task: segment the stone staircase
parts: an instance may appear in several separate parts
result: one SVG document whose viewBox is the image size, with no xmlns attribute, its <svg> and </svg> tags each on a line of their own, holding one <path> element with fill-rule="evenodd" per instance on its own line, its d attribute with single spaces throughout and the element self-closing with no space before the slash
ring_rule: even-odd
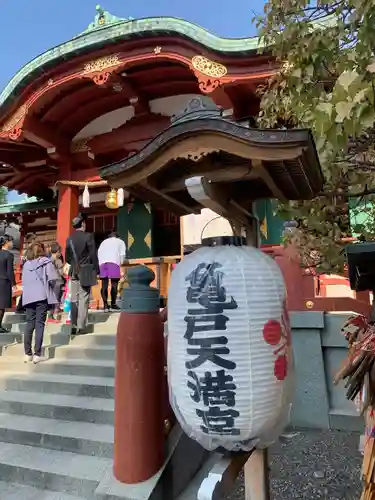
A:
<svg viewBox="0 0 375 500">
<path fill-rule="evenodd" d="M 51 324 L 46 328 L 44 355 L 49 359 L 37 365 L 23 363 L 22 333 L 25 327 L 23 315 L 7 314 L 5 324 L 12 332 L 0 336 L 0 500 L 60 500 L 113 499 L 121 497 L 99 493 L 102 479 L 111 476 L 113 449 L 114 379 L 115 339 L 118 318 L 117 314 L 91 313 L 92 333 L 70 340 L 68 327 Z"/>
</svg>

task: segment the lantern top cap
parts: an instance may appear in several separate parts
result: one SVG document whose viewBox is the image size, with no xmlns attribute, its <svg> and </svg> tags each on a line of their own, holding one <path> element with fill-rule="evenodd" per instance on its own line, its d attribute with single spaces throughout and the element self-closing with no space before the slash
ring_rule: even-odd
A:
<svg viewBox="0 0 375 500">
<path fill-rule="evenodd" d="M 241 236 L 230 236 L 219 236 L 203 238 L 202 241 L 202 246 L 208 247 L 225 246 L 230 246 L 228 245 L 237 246 L 246 246 L 246 239 Z"/>
<path fill-rule="evenodd" d="M 153 271 L 147 267 L 142 265 L 137 265 L 129 269 L 127 273 L 127 280 L 130 286 L 124 289 L 122 299 L 122 312 L 131 313 L 158 313 L 160 306 L 160 297 L 159 290 L 150 286 L 150 285 L 155 278 L 155 275 Z"/>
</svg>

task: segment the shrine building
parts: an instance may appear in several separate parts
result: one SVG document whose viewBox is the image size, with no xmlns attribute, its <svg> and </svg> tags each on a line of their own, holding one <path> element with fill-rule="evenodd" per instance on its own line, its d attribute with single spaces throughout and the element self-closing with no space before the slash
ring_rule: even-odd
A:
<svg viewBox="0 0 375 500">
<path fill-rule="evenodd" d="M 226 220 L 216 218 L 211 206 L 194 202 L 184 185 L 185 180 L 198 175 L 221 190 L 227 202 L 243 219 L 252 214 L 259 217 L 263 243 L 279 244 L 283 223 L 273 215 L 272 199 L 308 199 L 313 197 L 322 184 L 321 174 L 314 174 L 308 179 L 307 172 L 318 159 L 308 131 L 257 131 L 255 119 L 259 111 L 258 87 L 277 71 L 276 63 L 266 53 L 259 55 L 259 38 L 223 39 L 198 26 L 181 19 L 162 17 L 133 20 L 118 18 L 97 6 L 95 19 L 86 30 L 71 40 L 49 50 L 25 65 L 0 93 L 0 184 L 29 196 L 26 202 L 0 207 L 0 219 L 20 224 L 21 237 L 32 230 L 45 244 L 56 239 L 63 248 L 72 229 L 71 221 L 80 211 L 86 213 L 89 231 L 94 231 L 97 245 L 115 228 L 127 245 L 129 260 L 145 263 L 175 262 L 190 247 L 199 243 L 203 231 L 222 233 L 232 230 Z"/>
</svg>

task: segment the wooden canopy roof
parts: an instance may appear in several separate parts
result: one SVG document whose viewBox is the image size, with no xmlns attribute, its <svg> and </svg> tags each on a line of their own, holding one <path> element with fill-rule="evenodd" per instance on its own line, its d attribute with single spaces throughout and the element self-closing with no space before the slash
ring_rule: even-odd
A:
<svg viewBox="0 0 375 500">
<path fill-rule="evenodd" d="M 313 199 L 323 187 L 323 178 L 314 143 L 309 130 L 267 130 L 251 129 L 224 118 L 216 108 L 211 108 L 201 99 L 194 99 L 183 114 L 174 118 L 170 127 L 156 137 L 140 151 L 122 161 L 105 167 L 100 170 L 101 175 L 114 188 L 124 188 L 136 196 L 152 202 L 157 206 L 162 205 L 181 215 L 200 211 L 202 207 L 190 196 L 185 186 L 185 180 L 192 177 L 201 176 L 220 189 L 223 197 L 233 200 L 247 211 L 251 209 L 251 203 L 257 199 L 268 198 L 277 198 L 281 200 Z"/>
</svg>

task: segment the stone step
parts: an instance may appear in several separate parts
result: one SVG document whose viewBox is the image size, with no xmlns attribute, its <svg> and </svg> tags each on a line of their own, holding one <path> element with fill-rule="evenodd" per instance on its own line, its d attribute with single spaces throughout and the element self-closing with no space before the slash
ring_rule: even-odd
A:
<svg viewBox="0 0 375 500">
<path fill-rule="evenodd" d="M 0 360 L 0 371 L 10 371 L 15 370 L 20 373 L 51 373 L 73 375 L 84 376 L 109 377 L 114 378 L 115 374 L 115 360 L 110 360 L 70 359 L 55 359 L 57 358 L 48 359 L 36 365 L 29 363 L 23 363 L 18 356 L 6 356 L 2 357 Z"/>
<path fill-rule="evenodd" d="M 50 332 L 47 330 L 44 336 L 44 344 L 67 344 L 70 340 L 70 336 L 65 333 L 59 332 Z M 4 345 L 23 344 L 23 333 L 10 331 L 12 332 L 6 333 L 0 333 L 0 345 Z"/>
<path fill-rule="evenodd" d="M 95 334 L 89 334 L 85 335 L 86 339 L 75 339 L 71 340 L 67 336 L 55 334 L 50 340 L 47 335 L 44 340 L 44 344 L 42 348 L 42 357 L 48 359 L 54 358 L 59 359 L 66 359 L 70 358 L 74 359 L 91 360 L 108 360 L 110 361 L 115 359 L 115 340 L 111 340 L 108 333 L 109 344 L 105 345 L 98 345 L 95 340 Z M 0 355 L 4 357 L 18 358 L 20 363 L 23 361 L 24 351 L 23 343 L 13 343 L 9 344 L 0 345 Z"/>
<path fill-rule="evenodd" d="M 75 336 L 72 342 L 73 347 L 80 346 L 91 346 L 95 347 L 102 346 L 110 346 L 114 347 L 116 344 L 116 331 L 110 332 L 96 332 L 92 334 L 82 335 Z"/>
<path fill-rule="evenodd" d="M 9 312 L 5 314 L 4 319 L 4 324 L 10 324 L 17 323 L 21 323 L 26 321 L 26 317 L 25 314 L 16 313 L 10 312 Z"/>
<path fill-rule="evenodd" d="M 90 310 L 88 316 L 89 322 L 101 322 L 112 321 L 117 322 L 121 313 L 109 313 L 102 311 Z M 8 324 L 17 323 L 22 323 L 26 321 L 26 318 L 25 314 L 16 313 L 12 312 L 5 313 L 4 323 Z M 66 314 L 63 314 L 63 318 L 67 316 Z"/>
<path fill-rule="evenodd" d="M 113 425 L 114 417 L 114 400 L 105 398 L 94 398 L 78 396 L 34 392 L 16 391 L 0 391 L 0 412 L 37 417 L 61 420 L 66 421 L 87 422 L 108 425 Z"/>
<path fill-rule="evenodd" d="M 88 331 L 91 333 L 109 333 L 116 334 L 117 328 L 117 320 L 109 320 L 104 322 L 88 323 Z M 45 326 L 45 334 L 60 333 L 69 336 L 71 332 L 71 325 L 67 324 L 63 322 L 57 323 L 51 323 L 47 322 Z M 18 333 L 23 334 L 26 329 L 26 323 L 13 323 L 11 324 L 4 322 L 4 327 L 10 331 L 13 335 Z"/>
<path fill-rule="evenodd" d="M 36 417 L 4 413 L 0 413 L 0 441 L 2 442 L 34 446 L 63 451 L 69 451 L 77 454 L 109 458 L 113 457 L 113 435 L 114 431 L 113 426 L 85 422 L 65 421 Z"/>
<path fill-rule="evenodd" d="M 24 391 L 48 393 L 59 395 L 66 395 L 81 396 L 99 398 L 114 398 L 114 379 L 102 377 L 90 377 L 45 373 L 16 373 L 16 368 L 12 371 L 1 370 L 0 375 L 0 390 Z"/>
<path fill-rule="evenodd" d="M 56 492 L 61 492 L 92 500 L 96 489 L 100 480 L 112 466 L 112 459 L 80 455 L 72 453 L 10 443 L 0 443 L 0 475 L 2 479 L 6 478 L 8 482 L 15 482 Z M 7 499 L 0 491 L 1 499 Z"/>
<path fill-rule="evenodd" d="M 63 345 L 56 348 L 54 357 L 57 359 L 81 359 L 100 360 L 104 360 L 115 361 L 115 345 L 110 346 L 106 345 L 101 346 L 93 345 L 81 345 L 75 342 L 75 338 L 72 343 L 68 345 Z M 88 342 L 93 339 L 88 338 L 87 341 Z M 77 337 L 77 341 L 80 342 L 78 339 Z"/>
<path fill-rule="evenodd" d="M 75 496 L 67 493 L 47 491 L 43 491 L 39 489 L 21 484 L 17 483 L 11 483 L 0 481 L 0 488 L 1 496 L 2 500 L 83 500 L 83 498 Z"/>
<path fill-rule="evenodd" d="M 117 324 L 118 321 L 121 313 L 117 313 L 113 312 L 109 313 L 102 311 L 95 311 L 91 310 L 93 311 L 89 311 L 89 322 L 94 322 L 100 323 L 104 322 L 111 321 L 115 322 Z"/>
<path fill-rule="evenodd" d="M 100 346 L 110 346 L 114 347 L 116 344 L 116 333 L 112 331 L 108 332 L 90 333 L 86 335 L 78 336 L 74 338 L 74 344 L 83 346 L 92 345 L 95 347 Z M 8 333 L 0 334 L 0 353 L 8 355 L 11 355 L 13 349 L 15 357 L 23 354 L 23 333 L 16 333 L 10 332 Z M 71 341 L 70 333 L 62 332 L 51 332 L 47 329 L 44 336 L 44 347 L 63 345 L 68 345 Z"/>
<path fill-rule="evenodd" d="M 1 355 L 5 358 L 10 357 L 18 359 L 18 363 L 21 364 L 23 363 L 24 352 L 24 348 L 23 343 L 18 343 L 16 344 L 9 344 L 1 346 Z M 69 342 L 69 338 L 65 338 L 63 342 L 58 344 L 54 344 L 48 343 L 48 337 L 43 344 L 41 356 L 47 359 L 55 357 L 55 353 L 57 348 L 64 345 Z"/>
</svg>

